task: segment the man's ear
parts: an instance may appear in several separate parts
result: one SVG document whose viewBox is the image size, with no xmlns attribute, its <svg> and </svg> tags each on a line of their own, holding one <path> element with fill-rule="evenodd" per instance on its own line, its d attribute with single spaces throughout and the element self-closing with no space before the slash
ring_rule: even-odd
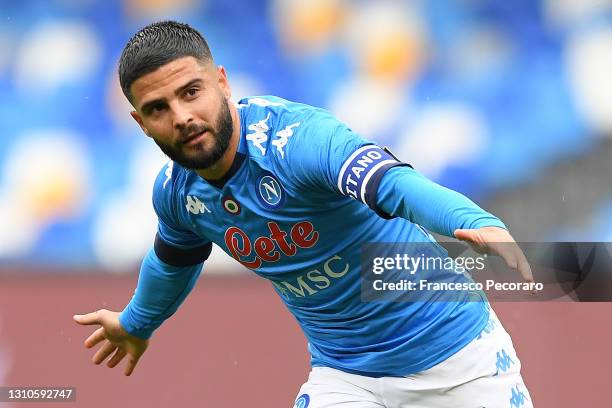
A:
<svg viewBox="0 0 612 408">
<path fill-rule="evenodd" d="M 130 113 L 132 117 L 138 124 L 141 128 L 147 137 L 151 137 L 151 136 L 145 126 L 140 115 L 139 115 L 137 111 L 131 111 Z"/>
<path fill-rule="evenodd" d="M 228 100 L 231 99 L 231 90 L 225 69 L 223 66 L 219 65 L 218 67 L 217 65 L 217 73 L 219 85 L 222 91 Z"/>
</svg>

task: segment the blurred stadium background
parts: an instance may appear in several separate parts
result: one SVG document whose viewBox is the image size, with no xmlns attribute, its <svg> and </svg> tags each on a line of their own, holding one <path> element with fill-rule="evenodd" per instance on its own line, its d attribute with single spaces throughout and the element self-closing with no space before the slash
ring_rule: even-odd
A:
<svg viewBox="0 0 612 408">
<path fill-rule="evenodd" d="M 416 0 L 412 1 L 338 0 L 20 0 L 0 0 L 0 331 L 0 385 L 77 385 L 79 406 L 196 404 L 220 407 L 257 406 L 288 407 L 308 371 L 306 349 L 296 326 L 267 285 L 245 275 L 240 265 L 217 251 L 206 269 L 204 281 L 173 320 L 156 335 L 156 341 L 132 379 L 91 366 L 81 344 L 88 331 L 71 325 L 71 314 L 99 308 L 121 309 L 133 291 L 139 259 L 152 243 L 157 223 L 149 200 L 153 178 L 165 159 L 131 119 L 116 76 L 117 59 L 128 37 L 150 21 L 173 18 L 192 24 L 206 35 L 216 60 L 228 70 L 235 100 L 247 95 L 270 94 L 327 108 L 361 134 L 391 147 L 398 156 L 437 182 L 464 193 L 502 218 L 521 241 L 612 241 L 612 0 Z M 605 406 L 598 370 L 612 362 L 598 347 L 612 340 L 611 328 L 600 321 L 612 311 L 608 304 L 499 304 L 499 311 L 524 359 L 525 376 L 539 407 Z"/>
</svg>

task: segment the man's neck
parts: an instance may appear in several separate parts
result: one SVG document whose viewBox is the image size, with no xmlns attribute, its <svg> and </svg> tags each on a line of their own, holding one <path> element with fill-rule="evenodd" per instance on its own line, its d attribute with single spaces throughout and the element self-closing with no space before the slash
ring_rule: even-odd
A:
<svg viewBox="0 0 612 408">
<path fill-rule="evenodd" d="M 229 171 L 235 158 L 239 143 L 241 129 L 240 128 L 240 121 L 236 107 L 230 103 L 229 106 L 233 124 L 233 130 L 228 148 L 220 159 L 211 166 L 205 169 L 199 169 L 195 171 L 198 175 L 206 180 L 219 180 Z"/>
</svg>

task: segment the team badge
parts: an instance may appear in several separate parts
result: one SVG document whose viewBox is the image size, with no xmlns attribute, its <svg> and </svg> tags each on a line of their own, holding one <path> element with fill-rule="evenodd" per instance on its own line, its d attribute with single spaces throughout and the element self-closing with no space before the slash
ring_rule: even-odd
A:
<svg viewBox="0 0 612 408">
<path fill-rule="evenodd" d="M 309 406 L 310 398 L 308 394 L 302 394 L 302 395 L 298 397 L 296 401 L 295 400 L 294 408 L 306 408 Z"/>
<path fill-rule="evenodd" d="M 257 182 L 257 195 L 262 205 L 270 209 L 276 209 L 281 207 L 285 201 L 285 192 L 279 181 L 270 173 L 266 172 L 260 176 Z"/>
<path fill-rule="evenodd" d="M 225 211 L 232 215 L 236 215 L 240 214 L 241 210 L 241 206 L 240 205 L 231 195 L 228 195 L 224 197 L 222 201 L 222 205 Z"/>
</svg>

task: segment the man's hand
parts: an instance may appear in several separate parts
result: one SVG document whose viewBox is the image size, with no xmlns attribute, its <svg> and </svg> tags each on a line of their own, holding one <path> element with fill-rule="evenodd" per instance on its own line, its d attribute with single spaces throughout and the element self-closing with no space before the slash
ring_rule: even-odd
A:
<svg viewBox="0 0 612 408">
<path fill-rule="evenodd" d="M 85 348 L 91 348 L 102 341 L 106 340 L 102 346 L 95 354 L 92 359 L 94 364 L 100 364 L 109 356 L 114 352 L 116 352 L 107 363 L 107 367 L 114 368 L 127 354 L 128 360 L 124 374 L 127 376 L 131 375 L 140 358 L 148 346 L 149 341 L 138 338 L 127 333 L 121 325 L 119 321 L 119 313 L 102 309 L 101 310 L 83 315 L 74 315 L 73 318 L 78 324 L 85 325 L 101 325 L 84 342 Z"/>
<path fill-rule="evenodd" d="M 477 229 L 458 229 L 454 231 L 455 238 L 468 243 L 477 252 L 482 253 L 500 255 L 511 269 L 518 270 L 521 274 L 524 280 L 528 282 L 534 282 L 533 275 L 529 264 L 523 252 L 509 233 L 505 229 L 497 227 L 485 227 Z"/>
</svg>

